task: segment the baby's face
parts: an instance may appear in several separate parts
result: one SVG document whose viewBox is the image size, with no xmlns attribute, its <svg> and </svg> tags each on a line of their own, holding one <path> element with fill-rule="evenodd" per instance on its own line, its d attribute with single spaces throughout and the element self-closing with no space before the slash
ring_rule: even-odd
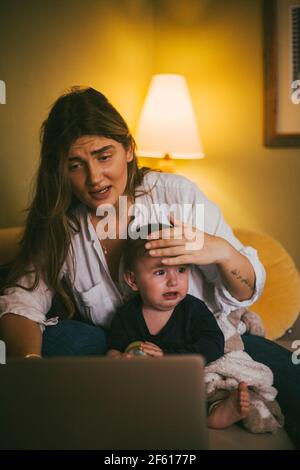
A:
<svg viewBox="0 0 300 470">
<path fill-rule="evenodd" d="M 140 258 L 136 261 L 135 272 L 135 277 L 139 292 L 143 300 L 144 306 L 150 307 L 158 310 L 165 311 L 172 309 L 186 296 L 188 289 L 188 285 L 189 269 L 187 265 L 166 266 L 161 264 L 161 258 L 154 258 L 150 256 Z"/>
</svg>

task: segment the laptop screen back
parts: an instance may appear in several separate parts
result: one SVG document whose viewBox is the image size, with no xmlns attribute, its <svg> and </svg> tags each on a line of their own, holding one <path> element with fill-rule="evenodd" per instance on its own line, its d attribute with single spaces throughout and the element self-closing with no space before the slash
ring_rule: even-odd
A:
<svg viewBox="0 0 300 470">
<path fill-rule="evenodd" d="M 207 448 L 206 414 L 203 371 L 203 362 L 200 356 L 168 356 L 156 359 L 144 358 L 121 359 L 101 358 L 64 358 L 37 360 L 17 360 L 0 366 L 0 449 L 104 449 L 108 450 L 139 449 L 188 449 L 193 450 Z"/>
</svg>

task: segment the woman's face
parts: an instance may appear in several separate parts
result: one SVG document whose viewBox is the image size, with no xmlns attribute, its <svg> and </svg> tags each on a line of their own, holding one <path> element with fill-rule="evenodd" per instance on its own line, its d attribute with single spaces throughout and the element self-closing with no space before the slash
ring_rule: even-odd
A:
<svg viewBox="0 0 300 470">
<path fill-rule="evenodd" d="M 74 195 L 83 203 L 88 207 L 89 211 L 95 213 L 98 206 L 102 204 L 111 204 L 116 207 L 119 196 L 124 193 L 127 181 L 127 163 L 133 160 L 133 153 L 130 148 L 127 152 L 124 148 L 123 145 L 113 139 L 100 136 L 88 136 L 80 136 L 71 147 L 68 156 L 68 172 L 69 178 Z"/>
</svg>

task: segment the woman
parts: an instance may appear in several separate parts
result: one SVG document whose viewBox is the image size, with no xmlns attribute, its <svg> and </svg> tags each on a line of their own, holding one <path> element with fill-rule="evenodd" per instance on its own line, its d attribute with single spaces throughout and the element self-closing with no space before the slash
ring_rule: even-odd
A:
<svg viewBox="0 0 300 470">
<path fill-rule="evenodd" d="M 228 313 L 235 308 L 252 305 L 262 292 L 265 278 L 264 270 L 253 248 L 242 246 L 224 220 L 220 210 L 204 196 L 194 184 L 182 177 L 138 168 L 135 152 L 135 143 L 124 120 L 103 95 L 94 89 L 73 89 L 57 100 L 42 127 L 41 159 L 37 179 L 35 195 L 29 213 L 20 251 L 7 280 L 7 287 L 0 299 L 0 330 L 2 339 L 6 342 L 8 355 L 26 357 L 57 355 L 81 355 L 104 354 L 106 350 L 105 328 L 109 327 L 114 312 L 129 294 L 122 280 L 122 252 L 129 221 L 137 222 L 146 212 L 155 218 L 167 216 L 167 208 L 174 204 L 180 207 L 184 204 L 191 209 L 185 220 L 188 226 L 194 226 L 204 238 L 193 250 L 188 249 L 187 238 L 149 241 L 150 256 L 166 256 L 165 264 L 192 264 L 189 293 L 204 300 L 215 314 L 219 311 Z M 265 363 L 274 371 L 275 385 L 280 391 L 278 399 L 289 422 L 288 411 L 290 401 L 295 397 L 292 414 L 298 405 L 296 398 L 300 385 L 287 351 L 261 337 L 244 336 L 245 348 L 255 360 Z M 116 225 L 115 237 L 98 237 L 99 221 L 110 224 L 115 216 Z M 56 319 L 48 315 L 55 292 L 61 300 L 68 319 L 57 321 L 62 312 L 54 308 Z M 204 234 L 202 224 L 198 225 L 195 210 L 204 205 Z M 114 213 L 105 220 L 105 214 L 99 215 L 104 206 L 113 207 Z M 159 202 L 163 208 L 158 216 L 152 209 Z M 75 321 L 73 296 L 80 319 Z M 124 214 L 124 198 L 128 209 Z M 174 226 L 181 225 L 176 220 Z"/>
</svg>

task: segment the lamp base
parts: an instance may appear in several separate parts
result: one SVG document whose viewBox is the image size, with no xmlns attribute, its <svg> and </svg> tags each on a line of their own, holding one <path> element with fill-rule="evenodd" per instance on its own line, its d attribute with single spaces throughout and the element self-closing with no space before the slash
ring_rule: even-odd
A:
<svg viewBox="0 0 300 470">
<path fill-rule="evenodd" d="M 171 158 L 169 154 L 166 154 L 163 159 L 160 159 L 157 164 L 157 168 L 162 171 L 165 172 L 170 173 L 174 173 L 175 169 L 174 162 L 172 158 Z"/>
</svg>

